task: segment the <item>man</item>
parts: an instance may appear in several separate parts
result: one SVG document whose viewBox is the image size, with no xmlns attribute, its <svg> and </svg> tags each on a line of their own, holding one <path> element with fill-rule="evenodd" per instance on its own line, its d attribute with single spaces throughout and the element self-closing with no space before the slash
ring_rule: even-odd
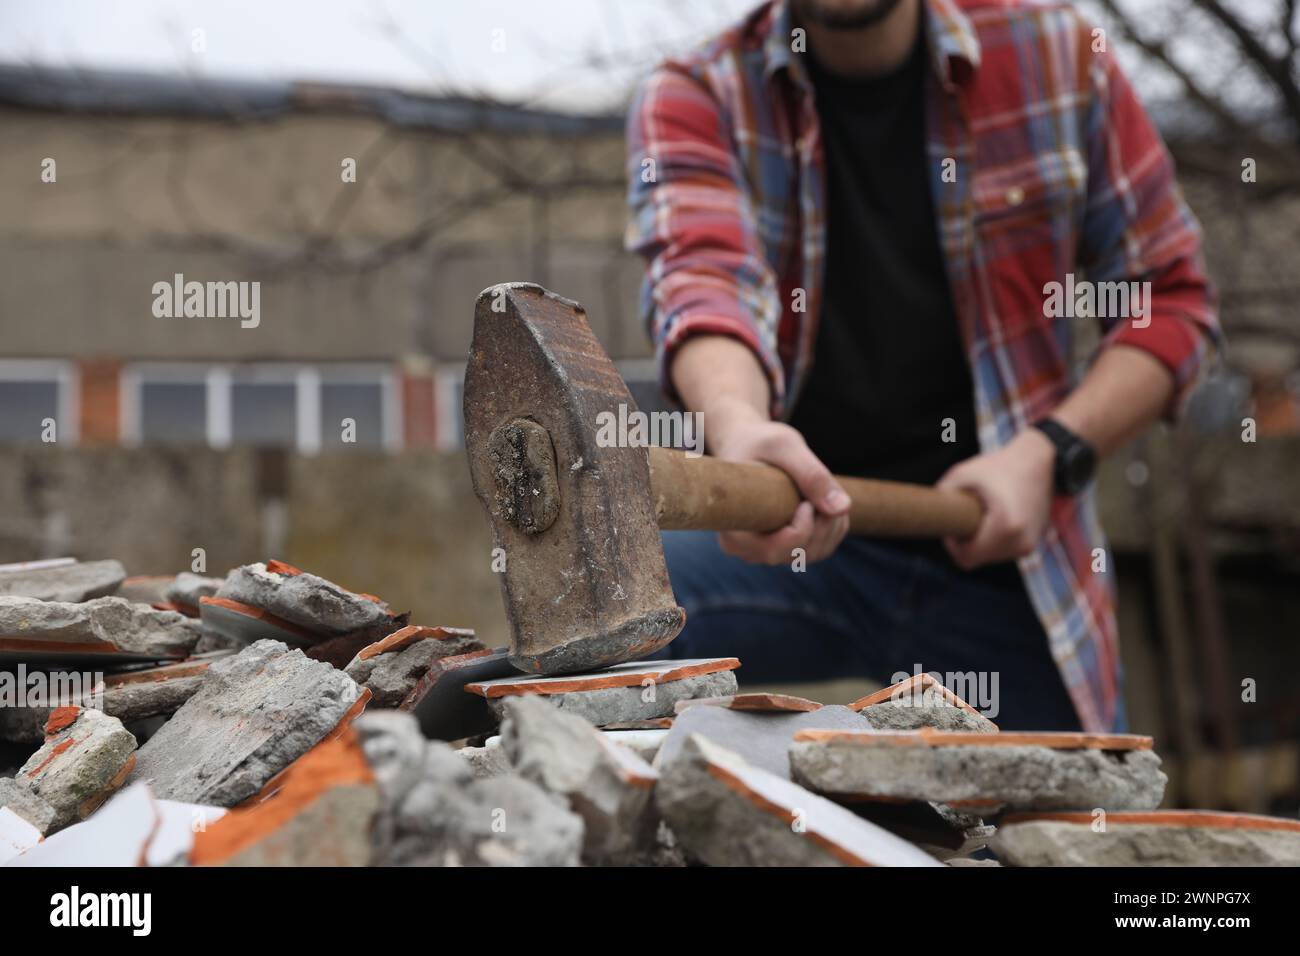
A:
<svg viewBox="0 0 1300 956">
<path fill-rule="evenodd" d="M 1068 4 L 992 0 L 774 0 L 686 60 L 662 65 L 639 90 L 628 123 L 632 217 L 628 243 L 650 262 L 643 295 L 668 394 L 702 415 L 708 448 L 721 458 L 764 461 L 787 471 L 805 497 L 788 526 L 771 534 L 665 535 L 669 572 L 689 623 L 668 652 L 681 657 L 736 655 L 751 682 L 797 681 L 862 675 L 883 681 L 920 670 L 978 677 L 1003 728 L 1115 730 L 1123 726 L 1111 556 L 1105 551 L 1091 480 L 1096 458 L 1124 445 L 1160 416 L 1174 416 L 1218 342 L 1213 297 L 1201 265 L 1198 228 L 1178 192 L 1170 159 L 1101 34 L 1082 24 Z M 833 472 L 966 488 L 982 500 L 986 515 L 971 538 L 933 542 L 845 539 L 848 501 Z M 1074 336 L 1089 312 L 1104 335 L 1087 367 L 1072 368 Z"/>
</svg>

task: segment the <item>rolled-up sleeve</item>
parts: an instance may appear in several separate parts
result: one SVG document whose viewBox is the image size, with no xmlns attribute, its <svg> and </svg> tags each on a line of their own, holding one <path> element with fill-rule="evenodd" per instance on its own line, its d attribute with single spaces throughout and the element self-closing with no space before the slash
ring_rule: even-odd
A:
<svg viewBox="0 0 1300 956">
<path fill-rule="evenodd" d="M 752 349 L 768 375 L 774 410 L 781 406 L 786 386 L 776 345 L 781 303 L 776 276 L 763 254 L 751 200 L 718 103 L 702 84 L 682 69 L 669 64 L 656 71 L 640 86 L 628 116 L 627 135 L 630 217 L 625 244 L 647 260 L 647 270 L 641 293 L 641 311 L 655 345 L 664 394 L 677 400 L 668 372 L 674 351 L 693 334 L 722 334 L 732 336 Z"/>
<path fill-rule="evenodd" d="M 1175 380 L 1175 393 L 1166 417 L 1175 418 L 1222 343 L 1215 293 L 1203 265 L 1200 229 L 1176 182 L 1173 161 L 1112 53 L 1093 53 L 1090 65 L 1091 105 L 1088 114 L 1088 178 L 1087 201 L 1079 249 L 1079 261 L 1091 282 L 1149 282 L 1150 297 L 1139 315 L 1102 316 L 1103 349 L 1119 344 L 1145 350 L 1169 370 Z"/>
</svg>

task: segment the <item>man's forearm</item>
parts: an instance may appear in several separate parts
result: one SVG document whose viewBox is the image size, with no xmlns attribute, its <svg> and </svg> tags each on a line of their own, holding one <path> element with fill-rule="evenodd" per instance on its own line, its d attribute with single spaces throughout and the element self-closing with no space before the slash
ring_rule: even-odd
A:
<svg viewBox="0 0 1300 956">
<path fill-rule="evenodd" d="M 722 335 L 700 335 L 688 339 L 676 352 L 670 370 L 672 382 L 685 407 L 704 416 L 706 441 L 714 453 L 718 452 L 709 441 L 708 435 L 722 436 L 730 430 L 726 426 L 739 419 L 764 420 L 769 419 L 770 393 L 766 375 L 757 358 L 747 346 L 731 337 Z"/>
<path fill-rule="evenodd" d="M 1175 385 L 1172 373 L 1160 361 L 1141 349 L 1117 344 L 1106 350 L 1099 356 L 1081 383 L 1052 414 L 1053 418 L 1092 444 L 1101 456 L 1125 446 L 1162 415 L 1173 397 Z"/>
</svg>

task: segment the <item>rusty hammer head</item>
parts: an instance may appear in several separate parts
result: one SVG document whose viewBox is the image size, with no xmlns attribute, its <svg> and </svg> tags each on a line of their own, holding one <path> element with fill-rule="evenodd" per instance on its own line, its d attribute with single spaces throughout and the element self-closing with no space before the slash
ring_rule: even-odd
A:
<svg viewBox="0 0 1300 956">
<path fill-rule="evenodd" d="M 598 415 L 636 407 L 626 385 L 592 333 L 581 307 L 536 285 L 519 283 L 494 286 L 479 295 L 464 388 L 465 442 L 474 488 L 489 517 L 496 546 L 504 551 L 503 593 L 512 632 L 511 661 L 526 672 L 549 674 L 588 670 L 643 656 L 673 640 L 686 620 L 670 588 L 650 487 L 649 466 L 645 447 L 604 447 L 597 442 Z"/>
</svg>

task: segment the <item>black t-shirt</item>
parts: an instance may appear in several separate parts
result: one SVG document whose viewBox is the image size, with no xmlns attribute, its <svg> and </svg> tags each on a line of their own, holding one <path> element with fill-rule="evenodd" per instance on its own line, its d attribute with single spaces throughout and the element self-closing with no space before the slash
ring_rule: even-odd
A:
<svg viewBox="0 0 1300 956">
<path fill-rule="evenodd" d="M 926 46 L 920 38 L 908 61 L 892 73 L 864 80 L 832 76 L 808 57 L 823 139 L 827 183 L 827 254 L 824 293 L 813 365 L 790 420 L 825 464 L 838 474 L 932 484 L 952 465 L 979 453 L 971 375 L 949 288 L 930 183 L 925 137 L 924 78 Z M 911 541 L 898 544 L 945 562 L 951 561 L 938 541 Z"/>
</svg>

